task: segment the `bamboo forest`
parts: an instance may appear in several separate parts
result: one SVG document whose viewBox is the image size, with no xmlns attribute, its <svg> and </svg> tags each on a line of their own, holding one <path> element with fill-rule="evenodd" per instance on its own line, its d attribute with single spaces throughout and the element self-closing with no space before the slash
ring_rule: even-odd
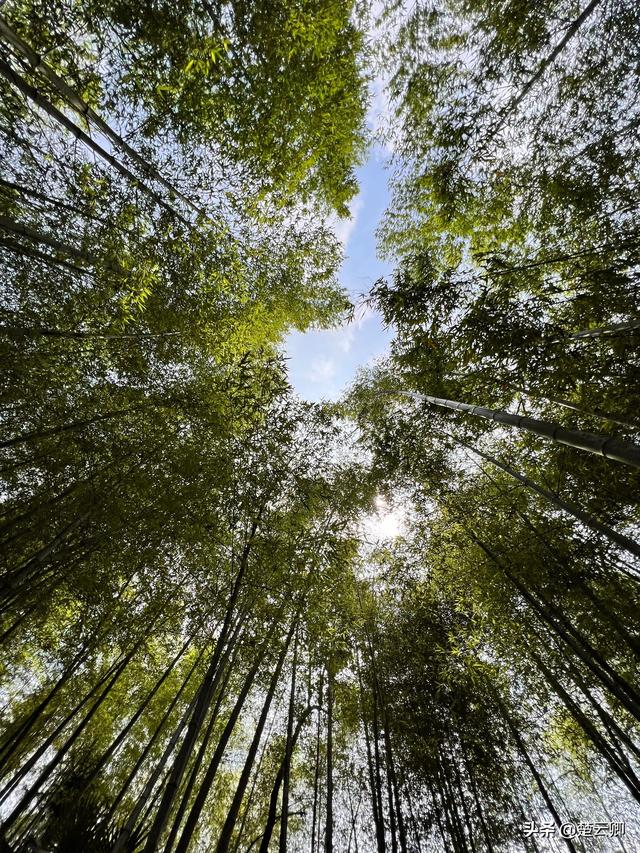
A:
<svg viewBox="0 0 640 853">
<path fill-rule="evenodd" d="M 0 470 L 0 853 L 640 853 L 640 5 L 628 0 L 7 0 L 0 2 Z M 339 393 L 312 400 L 294 385 L 287 340 L 360 328 L 364 317 L 388 336 L 383 354 L 361 360 Z M 375 187 L 387 199 L 369 232 L 386 270 L 355 294 L 340 277 L 349 249 L 338 231 L 352 220 L 373 150 L 386 152 Z M 383 520 L 394 512 L 401 520 L 387 536 Z"/>
</svg>

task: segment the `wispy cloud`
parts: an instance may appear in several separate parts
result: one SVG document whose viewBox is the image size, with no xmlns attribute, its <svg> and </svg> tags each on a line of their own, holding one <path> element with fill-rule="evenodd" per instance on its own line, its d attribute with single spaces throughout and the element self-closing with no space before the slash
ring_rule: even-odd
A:
<svg viewBox="0 0 640 853">
<path fill-rule="evenodd" d="M 363 200 L 361 195 L 357 195 L 352 201 L 349 206 L 350 214 L 349 218 L 339 218 L 335 213 L 328 217 L 328 225 L 335 234 L 345 250 L 356 226 L 358 217 L 363 205 Z"/>
<path fill-rule="evenodd" d="M 350 325 L 342 327 L 336 330 L 334 335 L 337 348 L 343 353 L 347 353 L 352 349 L 355 337 L 356 330 L 352 323 Z"/>
<path fill-rule="evenodd" d="M 354 328 L 359 331 L 368 323 L 373 319 L 378 316 L 375 310 L 371 306 L 369 302 L 362 301 L 357 304 L 352 323 Z"/>
<path fill-rule="evenodd" d="M 307 377 L 311 382 L 319 384 L 330 384 L 337 374 L 337 363 L 333 358 L 321 356 L 311 360 L 309 369 L 307 373 Z"/>
</svg>

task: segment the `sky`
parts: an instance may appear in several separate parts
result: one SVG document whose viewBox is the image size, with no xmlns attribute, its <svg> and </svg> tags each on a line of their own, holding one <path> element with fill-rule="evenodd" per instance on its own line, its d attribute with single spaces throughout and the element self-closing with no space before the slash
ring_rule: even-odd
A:
<svg viewBox="0 0 640 853">
<path fill-rule="evenodd" d="M 290 333 L 285 343 L 289 377 L 295 391 L 307 401 L 336 400 L 354 378 L 358 368 L 373 361 L 386 353 L 392 334 L 385 329 L 378 314 L 360 309 L 353 322 L 334 329 Z M 358 171 L 360 192 L 351 205 L 351 219 L 335 222 L 335 230 L 345 249 L 345 259 L 340 272 L 341 282 L 349 292 L 353 304 L 366 294 L 377 279 L 391 272 L 391 267 L 376 256 L 376 229 L 388 204 L 387 173 L 385 166 L 389 153 L 378 146 L 373 146 L 367 161 Z M 402 504 L 390 505 L 381 496 L 376 500 L 375 511 L 361 519 L 361 535 L 370 546 L 396 537 L 403 532 L 406 512 Z"/>
<path fill-rule="evenodd" d="M 354 378 L 357 368 L 370 362 L 386 352 L 392 334 L 383 328 L 379 315 L 361 309 L 353 322 L 336 329 L 289 333 L 285 345 L 290 380 L 296 392 L 308 401 L 335 400 Z M 336 234 L 343 244 L 346 256 L 340 272 L 341 283 L 348 290 L 352 302 L 357 303 L 360 297 L 366 294 L 377 279 L 391 272 L 390 265 L 379 260 L 376 254 L 376 229 L 388 204 L 387 173 L 385 166 L 389 152 L 376 145 L 370 149 L 368 161 L 357 172 L 360 191 L 351 204 L 351 219 L 337 220 L 334 224 Z"/>
<path fill-rule="evenodd" d="M 384 328 L 379 315 L 369 309 L 360 308 L 352 322 L 335 329 L 290 333 L 285 342 L 285 353 L 288 360 L 288 375 L 295 391 L 304 399 L 315 402 L 325 399 L 337 400 L 354 379 L 358 368 L 367 365 L 386 354 L 392 335 L 391 331 Z M 359 192 L 350 205 L 351 219 L 334 221 L 333 227 L 345 250 L 345 258 L 340 271 L 340 281 L 348 291 L 351 301 L 356 305 L 378 278 L 391 274 L 391 265 L 378 259 L 376 248 L 376 230 L 389 203 L 387 163 L 393 150 L 376 144 L 371 146 L 367 161 L 357 171 Z M 400 536 L 405 528 L 406 510 L 402 503 L 390 504 L 380 495 L 376 500 L 374 511 L 361 520 L 361 535 L 370 546 Z M 388 108 L 383 79 L 374 79 L 371 85 L 371 98 L 367 123 L 374 134 L 384 123 Z"/>
</svg>

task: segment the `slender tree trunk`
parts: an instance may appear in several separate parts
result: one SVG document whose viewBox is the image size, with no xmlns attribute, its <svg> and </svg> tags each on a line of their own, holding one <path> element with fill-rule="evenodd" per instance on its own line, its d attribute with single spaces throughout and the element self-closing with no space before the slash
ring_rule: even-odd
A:
<svg viewBox="0 0 640 853">
<path fill-rule="evenodd" d="M 275 778 L 274 784 L 271 792 L 268 813 L 264 831 L 256 840 L 260 840 L 260 853 L 268 853 L 269 846 L 275 825 L 278 819 L 277 808 L 279 796 L 285 770 L 286 755 L 284 755 Z M 321 710 L 320 706 L 313 706 L 309 705 L 303 712 L 298 720 L 292 736 L 292 753 L 295 748 L 298 739 L 304 725 L 314 709 Z"/>
<path fill-rule="evenodd" d="M 462 806 L 467 834 L 472 853 L 476 853 L 476 849 L 474 839 L 474 829 L 472 825 L 461 780 L 458 764 L 454 760 L 453 765 L 455 776 L 455 786 Z"/>
<path fill-rule="evenodd" d="M 43 232 L 39 231 L 24 223 L 19 222 L 7 216 L 0 215 L 0 229 L 26 238 L 31 241 L 47 246 L 57 252 L 82 262 L 93 267 L 100 266 L 100 260 L 97 256 L 90 254 Z M 3 65 L 0 60 L 0 73 Z M 121 273 L 121 270 L 115 269 L 115 272 Z"/>
<path fill-rule="evenodd" d="M 232 802 L 220 835 L 216 849 L 216 853 L 227 853 L 239 813 L 242 801 L 247 787 L 274 695 L 276 691 L 286 656 L 294 632 L 297 628 L 297 621 L 294 621 L 284 643 L 275 669 L 271 678 L 256 729 L 240 776 Z M 294 666 L 292 680 L 292 694 L 295 690 L 295 663 L 296 655 L 294 651 Z M 291 745 L 288 741 L 288 750 Z"/>
<path fill-rule="evenodd" d="M 604 621 L 608 631 L 613 631 L 621 637 L 633 653 L 640 658 L 640 641 L 633 637 L 621 622 L 620 618 L 609 606 L 606 601 L 593 590 L 588 579 L 584 579 L 581 573 L 577 579 L 578 588 L 585 596 L 593 606 L 593 611 L 606 617 Z M 537 528 L 527 514 L 517 511 L 518 515 L 528 528 L 545 547 L 560 570 L 566 568 L 566 558 L 549 540 L 548 536 Z"/>
<path fill-rule="evenodd" d="M 520 821 L 520 825 L 523 826 L 530 817 L 530 812 L 529 815 L 524 813 L 520 800 L 516 797 L 509 799 L 514 810 L 518 814 Z M 522 839 L 527 850 L 532 850 L 536 853 L 540 853 L 540 848 L 535 835 L 533 835 Z"/>
<path fill-rule="evenodd" d="M 67 102 L 80 116 L 99 130 L 99 132 L 141 169 L 144 174 L 149 174 L 172 195 L 180 199 L 197 214 L 201 212 L 197 205 L 164 177 L 146 158 L 142 156 L 119 135 L 54 71 L 20 36 L 11 29 L 6 21 L 0 17 L 0 35 L 28 61 L 34 73 L 39 73 Z"/>
<path fill-rule="evenodd" d="M 414 852 L 422 853 L 421 837 L 412 802 L 412 798 L 408 789 L 405 789 L 404 797 L 408 807 L 410 821 L 415 845 Z"/>
<path fill-rule="evenodd" d="M 184 815 L 188 807 L 192 792 L 197 782 L 199 773 L 218 719 L 223 702 L 226 696 L 227 688 L 235 668 L 236 661 L 240 652 L 240 647 L 236 646 L 230 658 L 228 654 L 224 655 L 219 665 L 224 671 L 224 675 L 217 690 L 215 702 L 194 760 L 188 770 L 188 776 L 186 785 L 182 793 L 177 811 L 173 819 L 173 823 L 165 844 L 164 853 L 170 853 L 177 838 Z M 229 646 L 234 642 L 240 629 L 241 620 L 238 620 L 235 632 Z"/>
<path fill-rule="evenodd" d="M 278 800 L 284 772 L 284 758 L 277 772 L 271 792 L 265 828 L 261 836 L 256 840 L 260 840 L 260 844 L 259 853 L 268 853 L 271 838 L 277 819 L 277 812 Z"/>
<path fill-rule="evenodd" d="M 441 780 L 440 784 L 445 803 L 445 808 L 448 804 L 450 815 L 450 821 L 453 832 L 453 836 L 456 840 L 456 844 L 461 853 L 468 853 L 469 849 L 458 811 L 457 803 L 449 777 L 449 775 L 445 768 L 447 766 L 438 758 L 438 768 Z"/>
<path fill-rule="evenodd" d="M 28 83 L 9 65 L 0 59 L 0 73 L 26 97 L 39 107 L 56 122 L 62 126 L 87 147 L 108 163 L 136 187 L 144 191 L 161 207 L 185 225 L 190 226 L 189 222 L 154 190 L 139 178 L 88 134 L 79 127 L 35 88 Z"/>
<path fill-rule="evenodd" d="M 536 71 L 527 81 L 517 95 L 512 98 L 504 109 L 500 111 L 500 119 L 498 124 L 492 131 L 488 141 L 493 139 L 502 128 L 509 115 L 513 114 L 533 87 L 540 81 L 548 69 L 595 10 L 599 4 L 600 0 L 592 0 L 570 25 L 561 39 L 548 55 L 540 63 Z"/>
<path fill-rule="evenodd" d="M 518 750 L 524 759 L 531 773 L 551 815 L 558 828 L 562 827 L 563 822 L 558 813 L 549 794 L 542 778 L 529 755 L 527 750 L 518 730 L 507 711 L 502 701 L 496 694 L 497 699 L 504 719 L 511 733 Z M 571 853 L 577 853 L 575 846 L 570 838 L 562 838 Z"/>
<path fill-rule="evenodd" d="M 11 511 L 25 506 L 31 504 L 29 508 L 8 519 L 0 525 L 0 533 L 10 530 L 22 522 L 32 517 L 40 510 L 46 507 L 50 511 L 53 506 L 76 491 L 81 485 L 85 485 L 91 482 L 97 475 L 107 469 L 110 465 L 99 468 L 95 473 L 84 479 L 74 482 L 52 498 L 49 498 L 34 505 L 31 500 L 21 503 L 16 506 L 9 508 L 3 513 L 4 517 Z M 6 537 L 3 543 L 8 543 L 14 541 L 20 534 L 14 535 L 10 538 Z"/>
<path fill-rule="evenodd" d="M 566 666 L 566 670 L 561 674 L 570 679 L 582 694 L 598 717 L 610 740 L 609 747 L 626 770 L 634 773 L 629 757 L 625 751 L 625 746 L 636 761 L 640 758 L 640 748 L 618 724 L 593 695 L 589 687 L 585 682 L 583 676 L 575 662 L 556 639 L 555 644 L 557 652 Z M 545 639 L 534 631 L 545 648 Z M 570 700 L 577 704 L 577 700 L 570 696 Z M 556 676 L 558 683 L 561 676 Z"/>
<path fill-rule="evenodd" d="M 396 821 L 402 822 L 402 816 L 397 816 L 393 800 L 392 791 L 395 771 L 393 765 L 390 738 L 388 732 L 388 720 L 384 698 L 379 679 L 374 645 L 372 637 L 373 631 L 369 628 L 366 635 L 372 671 L 374 744 L 376 759 L 376 776 L 379 817 L 385 848 L 387 843 L 384 837 L 384 810 L 380 774 L 380 766 L 379 743 L 380 735 L 379 712 L 382 716 L 382 731 L 385 748 L 389 823 L 392 849 L 393 853 L 397 853 L 397 844 Z M 401 832 L 404 838 L 404 825 Z"/>
<path fill-rule="evenodd" d="M 596 594 L 589 584 L 588 579 L 580 582 L 580 590 L 590 602 L 595 612 L 602 613 L 605 618 L 605 624 L 609 630 L 611 630 L 618 634 L 637 658 L 640 659 L 640 642 L 636 637 L 631 635 L 619 617 L 600 596 Z"/>
<path fill-rule="evenodd" d="M 586 257 L 599 257 L 609 252 L 618 252 L 622 249 L 633 249 L 637 247 L 639 242 L 637 237 L 633 236 L 612 241 L 606 241 L 600 244 L 573 252 L 565 252 L 535 258 L 526 258 L 515 266 L 503 266 L 499 269 L 490 269 L 492 276 L 510 275 L 514 272 L 520 272 L 552 264 L 556 264 L 575 260 Z M 494 256 L 490 253 L 475 253 L 478 258 L 491 260 Z M 629 125 L 632 130 L 638 125 L 636 120 Z"/>
<path fill-rule="evenodd" d="M 624 323 L 612 324 L 607 326 L 582 330 L 576 332 L 566 333 L 563 337 L 550 341 L 553 343 L 560 343 L 566 340 L 577 339 L 583 339 L 617 335 L 630 331 L 634 331 L 640 328 L 640 318 L 635 318 Z"/>
<path fill-rule="evenodd" d="M 193 639 L 193 636 L 187 640 L 149 692 L 146 696 L 141 704 L 128 722 L 106 750 L 96 764 L 91 774 L 85 782 L 87 787 L 97 778 L 104 767 L 114 754 L 126 738 L 149 704 L 170 675 L 181 658 L 187 650 Z"/>
<path fill-rule="evenodd" d="M 184 713 L 153 772 L 147 780 L 146 784 L 116 841 L 113 848 L 112 853 L 122 853 L 126 848 L 127 843 L 134 829 L 147 802 L 151 799 L 151 803 L 155 803 L 160 791 L 168 782 L 171 771 L 169 770 L 165 773 L 163 781 L 156 793 L 151 797 L 153 789 L 163 773 L 170 757 L 197 703 L 197 692 Z M 145 814 L 150 813 L 150 807 Z M 143 817 L 142 822 L 147 818 Z"/>
<path fill-rule="evenodd" d="M 140 405 L 135 405 L 125 409 L 111 411 L 86 419 L 70 422 L 62 426 L 40 431 L 34 431 L 22 434 L 10 439 L 0 442 L 0 448 L 12 447 L 30 441 L 57 435 L 76 430 L 80 430 L 88 426 L 124 415 L 150 408 L 150 404 L 144 404 Z"/>
<path fill-rule="evenodd" d="M 66 219 L 71 214 L 80 218 L 109 226 L 111 224 L 103 217 L 94 216 L 90 212 L 72 204 L 65 202 L 61 198 L 40 192 L 30 186 L 19 184 L 2 177 L 0 177 L 0 187 L 13 191 L 18 194 L 24 196 L 46 203 L 55 208 L 64 212 Z M 7 197 L 11 198 L 10 193 L 6 193 Z"/>
<path fill-rule="evenodd" d="M 266 754 L 271 741 L 271 736 L 277 717 L 277 708 L 276 712 L 272 718 L 267 736 L 265 737 L 258 764 L 254 773 L 251 787 L 240 823 L 233 848 L 233 853 L 238 853 L 240 845 L 244 838 L 244 832 L 247 819 L 249 815 L 254 796 Z M 254 843 L 260 840 L 261 835 L 256 837 Z"/>
<path fill-rule="evenodd" d="M 0 749 L 0 766 L 4 765 L 21 745 L 28 733 L 56 695 L 68 682 L 88 657 L 88 651 L 85 647 L 80 654 L 75 656 L 71 663 L 65 670 L 49 692 L 20 725 L 18 728 L 8 734 Z"/>
<path fill-rule="evenodd" d="M 518 472 L 510 466 L 485 452 L 459 439 L 453 438 L 456 442 L 505 472 L 532 491 L 547 499 L 551 504 L 582 523 L 588 528 L 594 532 L 604 536 L 611 542 L 640 558 L 640 544 L 631 539 L 623 534 L 619 533 L 603 523 L 586 511 L 582 510 L 574 504 L 561 498 Z"/>
<path fill-rule="evenodd" d="M 118 806 L 126 794 L 155 743 L 181 697 L 202 657 L 202 651 L 196 658 L 193 664 L 188 671 L 179 689 L 164 713 L 161 719 L 130 772 L 122 786 L 118 794 L 112 803 L 109 812 L 109 818 L 114 814 Z"/>
<path fill-rule="evenodd" d="M 636 719 L 640 720 L 640 705 L 634 689 L 618 674 L 610 666 L 582 635 L 573 628 L 557 609 L 550 606 L 549 602 L 541 603 L 526 588 L 523 584 L 485 544 L 467 528 L 467 533 L 502 571 L 548 627 L 559 636 L 575 651 L 578 656 L 600 680 L 621 702 Z"/>
<path fill-rule="evenodd" d="M 316 828 L 319 823 L 318 806 L 318 791 L 320 771 L 320 755 L 321 733 L 321 714 L 323 702 L 323 692 L 324 670 L 323 670 L 320 677 L 319 694 L 319 705 L 317 717 L 316 747 L 314 781 L 314 791 L 312 813 L 311 853 L 315 853 L 316 849 Z"/>
<path fill-rule="evenodd" d="M 149 798 L 149 800 L 143 813 L 141 814 L 139 822 L 140 826 L 144 827 L 148 819 L 156 805 L 158 799 L 163 789 L 166 785 L 170 771 L 167 771 L 162 779 L 162 782 Z"/>
<path fill-rule="evenodd" d="M 176 853 L 187 853 L 190 843 L 211 788 L 228 742 L 232 734 L 249 692 L 254 682 L 259 669 L 266 655 L 275 626 L 275 624 L 269 632 L 256 659 L 247 676 L 213 755 L 209 766 L 201 782 L 195 799 L 188 816 L 179 841 L 176 847 Z"/>
<path fill-rule="evenodd" d="M 401 801 L 399 794 L 399 789 L 392 746 L 391 737 L 389 729 L 389 721 L 386 708 L 386 704 L 379 683 L 378 689 L 383 717 L 383 732 L 388 776 L 393 796 L 394 807 L 401 853 L 407 853 L 407 840 Z"/>
<path fill-rule="evenodd" d="M 40 602 L 36 602 L 24 610 L 22 614 L 0 635 L 0 646 L 5 645 L 11 636 L 34 612 L 37 608 Z"/>
<path fill-rule="evenodd" d="M 325 853 L 333 853 L 333 830 L 334 826 L 333 807 L 334 782 L 333 771 L 333 730 L 334 698 L 334 677 L 331 663 L 328 664 L 327 671 L 327 783 L 326 787 L 327 791 L 326 812 L 325 845 Z"/>
<path fill-rule="evenodd" d="M 486 845 L 487 853 L 494 853 L 494 850 L 489 831 L 484 817 L 484 813 L 479 796 L 475 778 L 465 745 L 462 743 L 463 756 L 464 764 L 469 781 L 479 819 Z"/>
<path fill-rule="evenodd" d="M 439 796 L 445 821 L 448 836 L 453 846 L 455 853 L 468 853 L 464 838 L 460 838 L 458 826 L 456 818 L 455 807 L 449 795 L 446 790 L 439 761 L 437 761 L 435 779 L 435 783 Z"/>
<path fill-rule="evenodd" d="M 551 618 L 558 627 L 557 632 L 573 648 L 577 651 L 579 657 L 590 666 L 591 670 L 598 675 L 620 699 L 637 719 L 640 715 L 640 693 L 622 676 L 610 666 L 608 662 L 600 652 L 596 650 L 586 636 L 569 621 L 562 609 L 558 608 L 540 589 L 538 595 L 538 604 L 550 614 Z"/>
<path fill-rule="evenodd" d="M 24 811 L 36 794 L 42 785 L 49 777 L 80 736 L 102 704 L 111 690 L 122 674 L 142 642 L 141 640 L 126 656 L 107 685 L 80 724 L 38 776 L 32 785 L 28 789 L 3 823 L 3 828 L 5 832 L 12 826 Z"/>
<path fill-rule="evenodd" d="M 610 824 L 615 823 L 614 819 L 601 795 L 597 785 L 591 779 L 591 785 L 593 792 L 600 803 L 607 818 Z M 621 836 L 618 839 L 622 853 L 628 853 L 627 848 Z"/>
<path fill-rule="evenodd" d="M 24 564 L 4 578 L 2 582 L 1 592 L 5 594 L 10 593 L 13 589 L 16 580 L 22 577 L 33 568 L 44 564 L 59 545 L 63 542 L 90 517 L 90 512 L 86 511 L 69 523 L 56 535 L 52 541 L 42 548 L 27 560 Z"/>
<path fill-rule="evenodd" d="M 104 333 L 93 331 L 68 331 L 49 328 L 43 328 L 8 326 L 0 326 L 0 334 L 4 334 L 17 337 L 38 336 L 66 339 L 89 340 L 144 340 L 180 336 L 183 332 L 175 331 L 152 333 L 141 332 L 124 334 Z"/>
<path fill-rule="evenodd" d="M 618 415 L 613 415 L 597 408 L 592 411 L 587 410 L 576 404 L 566 400 L 548 395 L 544 395 L 525 388 L 510 385 L 509 387 L 518 392 L 532 399 L 543 400 L 576 412 L 590 418 L 600 419 L 634 430 L 640 429 L 640 424 L 632 421 L 624 420 Z"/>
<path fill-rule="evenodd" d="M 407 837 L 405 821 L 402 809 L 402 804 L 394 762 L 392 753 L 390 754 L 390 770 L 392 789 L 394 797 L 397 824 L 398 828 L 398 835 L 401 853 L 407 853 Z"/>
<path fill-rule="evenodd" d="M 93 277 L 96 271 L 91 268 L 78 266 L 56 255 L 50 255 L 37 249 L 32 246 L 28 246 L 18 241 L 0 237 L 0 245 L 14 254 L 24 258 L 28 258 L 40 261 L 52 268 L 54 272 L 61 268 L 69 271 L 75 275 Z"/>
<path fill-rule="evenodd" d="M 575 684 L 585 697 L 598 716 L 613 742 L 617 744 L 621 759 L 629 766 L 630 765 L 623 750 L 619 744 L 623 744 L 635 758 L 636 762 L 640 760 L 640 748 L 618 724 L 615 720 L 602 706 L 592 694 L 581 673 L 575 663 L 566 653 L 564 649 L 558 649 L 568 669 L 568 674 Z"/>
<path fill-rule="evenodd" d="M 122 661 L 118 660 L 108 668 L 91 690 L 75 705 L 35 751 L 21 766 L 15 774 L 4 786 L 0 792 L 0 802 L 4 802 L 8 796 L 30 772 L 53 744 L 69 723 L 82 709 L 112 676 Z"/>
<path fill-rule="evenodd" d="M 360 703 L 364 730 L 372 805 L 372 810 L 376 834 L 376 841 L 378 853 L 386 853 L 386 847 L 383 818 L 380 804 L 378 800 L 376 780 L 374 768 L 370 734 L 365 713 L 364 692 L 359 656 L 356 659 L 360 691 Z"/>
<path fill-rule="evenodd" d="M 390 829 L 392 853 L 397 853 L 398 849 L 395 807 L 394 805 L 392 784 L 391 779 L 388 761 L 388 754 L 386 754 L 386 767 L 387 797 Z M 383 733 L 385 734 L 383 725 Z M 386 745 L 386 737 L 385 739 L 385 747 Z"/>
<path fill-rule="evenodd" d="M 289 804 L 290 780 L 293 735 L 295 712 L 296 685 L 298 645 L 298 634 L 296 629 L 293 653 L 291 684 L 287 729 L 282 794 L 282 800 L 279 843 L 279 853 L 286 853 L 287 845 Z"/>
<path fill-rule="evenodd" d="M 144 853 L 155 853 L 161 836 L 169 816 L 169 813 L 203 722 L 204 718 L 221 675 L 220 669 L 218 665 L 229 633 L 234 612 L 247 566 L 250 548 L 257 529 L 257 522 L 254 522 L 241 557 L 238 572 L 230 596 L 223 623 L 213 656 L 200 688 L 196 705 L 183 742 L 176 758 L 153 824 L 147 837 Z"/>
<path fill-rule="evenodd" d="M 371 738 L 368 726 L 367 721 L 363 719 L 368 766 L 374 822 L 376 833 L 376 842 L 378 853 L 386 853 L 386 843 L 383 818 L 381 814 L 381 807 L 378 801 L 375 772 L 371 747 Z"/>
<path fill-rule="evenodd" d="M 362 793 L 360 790 L 359 795 L 359 799 L 355 810 L 354 811 L 351 790 L 349 790 L 349 804 L 351 819 L 351 824 L 348 841 L 347 849 L 347 853 L 350 853 L 351 849 L 351 844 L 352 838 L 354 839 L 355 853 L 358 853 L 357 828 L 357 819 L 361 803 Z"/>
<path fill-rule="evenodd" d="M 448 816 L 439 799 L 434 785 L 431 779 L 427 777 L 427 784 L 434 810 L 438 827 L 441 837 L 445 853 L 448 853 L 449 847 L 449 840 L 452 836 L 448 822 Z M 443 825 L 442 818 L 443 813 L 445 818 L 446 827 Z"/>
<path fill-rule="evenodd" d="M 372 720 L 375 776 L 376 797 L 378 804 L 380 821 L 384 834 L 385 822 L 382 788 L 380 748 L 379 747 L 380 733 L 378 710 L 377 692 L 374 685 L 372 689 Z M 386 834 L 384 844 L 386 850 Z"/>
<path fill-rule="evenodd" d="M 604 436 L 573 430 L 568 430 L 555 423 L 538 420 L 505 412 L 408 391 L 386 391 L 382 393 L 399 394 L 425 401 L 436 406 L 458 411 L 462 411 L 488 420 L 517 428 L 548 439 L 557 444 L 569 446 L 624 463 L 636 468 L 640 467 L 640 446 L 613 436 Z"/>
</svg>

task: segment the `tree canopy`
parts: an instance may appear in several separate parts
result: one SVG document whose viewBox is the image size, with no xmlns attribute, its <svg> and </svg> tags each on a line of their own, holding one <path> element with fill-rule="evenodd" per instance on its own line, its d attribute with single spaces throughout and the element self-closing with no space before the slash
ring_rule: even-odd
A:
<svg viewBox="0 0 640 853">
<path fill-rule="evenodd" d="M 634 2 L 357 2 L 310 0 L 154 3 L 8 0 L 0 7 L 0 254 L 3 276 L 0 298 L 0 539 L 0 850 L 4 853 L 218 853 L 308 851 L 312 853 L 503 853 L 554 850 L 631 852 L 640 846 L 640 371 L 638 145 L 640 11 Z M 389 109 L 381 137 L 390 150 L 392 195 L 377 236 L 394 269 L 364 299 L 395 333 L 387 357 L 363 368 L 339 402 L 307 403 L 290 386 L 282 345 L 288 331 L 336 327 L 354 311 L 338 276 L 343 253 L 331 224 L 357 195 L 356 171 L 373 139 L 366 122 L 370 80 L 385 78 Z M 403 513 L 398 536 L 370 541 L 385 506 Z"/>
</svg>

